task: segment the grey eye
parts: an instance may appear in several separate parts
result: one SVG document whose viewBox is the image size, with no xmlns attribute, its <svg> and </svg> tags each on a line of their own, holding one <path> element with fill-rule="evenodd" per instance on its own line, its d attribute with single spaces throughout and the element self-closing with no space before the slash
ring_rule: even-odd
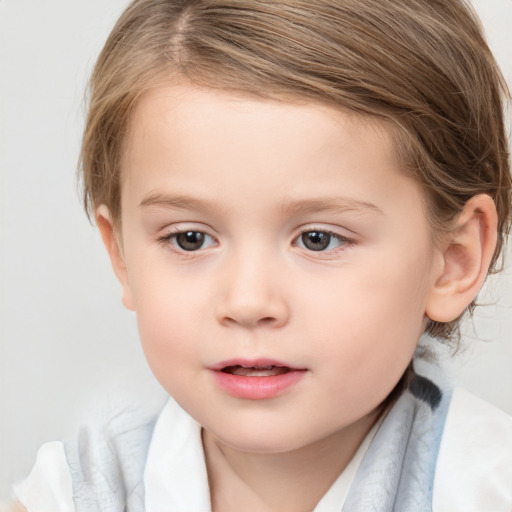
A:
<svg viewBox="0 0 512 512">
<path fill-rule="evenodd" d="M 306 249 L 314 251 L 322 251 L 328 248 L 331 243 L 333 236 L 329 233 L 318 231 L 309 231 L 303 233 L 300 237 L 302 244 Z"/>
<path fill-rule="evenodd" d="M 335 250 L 344 246 L 353 244 L 351 240 L 339 234 L 328 231 L 324 231 L 312 229 L 312 230 L 302 232 L 295 241 L 296 246 L 309 251 L 319 252 Z"/>
<path fill-rule="evenodd" d="M 197 231 L 186 231 L 174 235 L 175 244 L 181 249 L 185 251 L 195 251 L 203 248 L 206 239 L 210 237 L 204 233 Z"/>
</svg>

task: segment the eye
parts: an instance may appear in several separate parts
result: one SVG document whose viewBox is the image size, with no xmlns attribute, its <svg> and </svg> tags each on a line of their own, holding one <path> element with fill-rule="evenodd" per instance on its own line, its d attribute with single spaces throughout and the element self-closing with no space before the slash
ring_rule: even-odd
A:
<svg viewBox="0 0 512 512">
<path fill-rule="evenodd" d="M 171 234 L 159 240 L 163 243 L 169 243 L 176 249 L 180 251 L 192 252 L 210 247 L 215 244 L 215 240 L 209 235 L 201 231 L 187 230 Z"/>
<path fill-rule="evenodd" d="M 298 238 L 296 244 L 297 246 L 308 250 L 317 252 L 335 249 L 350 242 L 348 239 L 340 235 L 328 231 L 312 230 L 303 232 Z"/>
</svg>

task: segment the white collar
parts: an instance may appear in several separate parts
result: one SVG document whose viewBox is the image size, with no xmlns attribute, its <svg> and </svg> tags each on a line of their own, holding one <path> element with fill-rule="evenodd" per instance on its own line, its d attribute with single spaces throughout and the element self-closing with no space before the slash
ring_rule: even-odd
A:
<svg viewBox="0 0 512 512">
<path fill-rule="evenodd" d="M 157 421 L 149 449 L 144 478 L 146 496 L 145 500 L 146 512 L 160 512 L 164 510 L 173 510 L 173 512 L 207 512 L 211 511 L 208 481 L 201 438 L 201 426 L 173 400 L 171 399 L 164 408 Z M 342 508 L 356 473 L 376 430 L 377 424 L 367 436 L 346 468 L 316 506 L 313 512 L 331 512 Z"/>
<path fill-rule="evenodd" d="M 157 421 L 149 449 L 144 476 L 146 512 L 161 512 L 165 510 L 171 510 L 175 512 L 207 512 L 211 510 L 207 475 L 201 438 L 201 426 L 175 402 L 172 398 L 164 408 Z"/>
</svg>

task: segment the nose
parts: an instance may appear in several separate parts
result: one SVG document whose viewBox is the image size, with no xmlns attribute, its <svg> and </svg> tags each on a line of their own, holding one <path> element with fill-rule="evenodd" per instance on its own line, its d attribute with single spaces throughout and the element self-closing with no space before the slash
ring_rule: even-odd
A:
<svg viewBox="0 0 512 512">
<path fill-rule="evenodd" d="M 239 326 L 251 329 L 264 326 L 275 328 L 282 327 L 288 322 L 290 313 L 288 303 L 286 299 L 286 287 L 282 275 L 278 277 L 279 271 L 269 258 L 254 253 L 249 256 L 240 255 L 226 262 L 226 271 L 220 284 L 220 299 L 217 305 L 216 312 L 217 320 L 224 326 Z"/>
</svg>

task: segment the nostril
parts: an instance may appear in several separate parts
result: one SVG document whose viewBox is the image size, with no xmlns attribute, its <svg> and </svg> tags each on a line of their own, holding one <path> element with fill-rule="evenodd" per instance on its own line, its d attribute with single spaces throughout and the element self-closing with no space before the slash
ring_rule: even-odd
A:
<svg viewBox="0 0 512 512">
<path fill-rule="evenodd" d="M 249 319 L 236 318 L 230 317 L 225 317 L 224 321 L 231 324 L 241 324 L 249 326 L 260 326 L 271 325 L 277 322 L 276 318 L 268 316 L 269 317 L 260 318 L 253 321 Z"/>
<path fill-rule="evenodd" d="M 225 326 L 242 326 L 248 328 L 264 327 L 273 328 L 286 324 L 289 317 L 289 313 L 287 305 L 282 297 L 271 297 L 270 294 L 258 293 L 247 293 L 247 291 L 236 293 L 231 288 L 230 292 L 220 299 L 216 306 L 215 313 L 216 319 Z"/>
<path fill-rule="evenodd" d="M 272 317 L 263 317 L 265 318 L 261 318 L 258 323 L 263 324 L 270 324 L 275 322 L 276 320 L 276 318 Z"/>
</svg>

